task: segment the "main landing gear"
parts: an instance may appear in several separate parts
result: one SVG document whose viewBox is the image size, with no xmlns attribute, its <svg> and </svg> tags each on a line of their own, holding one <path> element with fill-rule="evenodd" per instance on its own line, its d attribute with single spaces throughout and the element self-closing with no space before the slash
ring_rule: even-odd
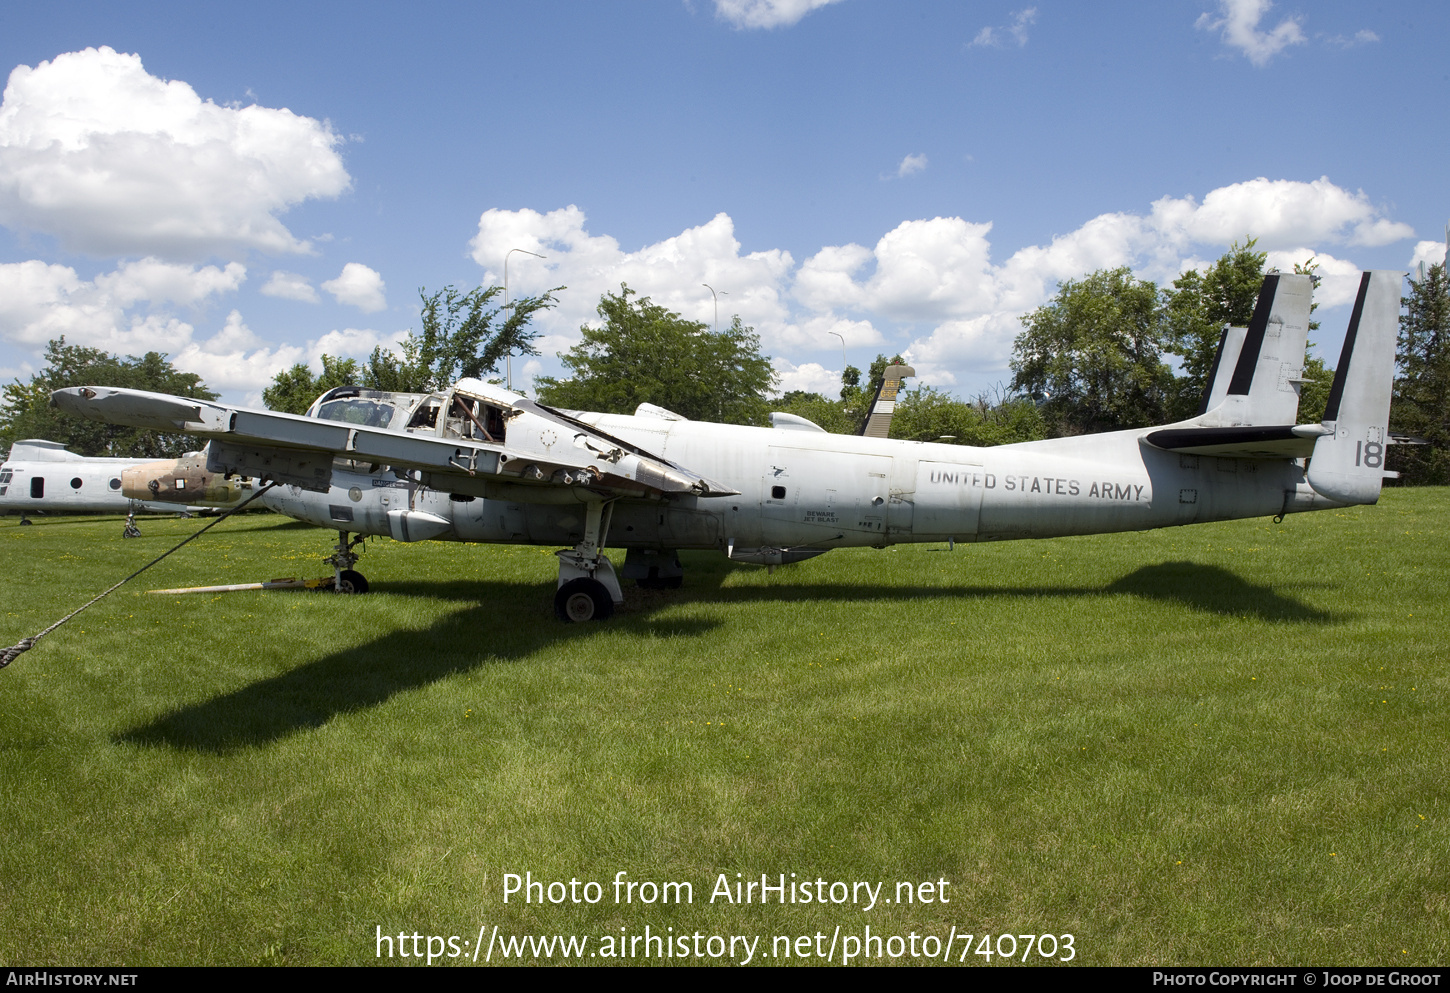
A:
<svg viewBox="0 0 1450 993">
<path fill-rule="evenodd" d="M 339 530 L 334 554 L 323 561 L 334 567 L 334 592 L 360 594 L 368 592 L 369 584 L 363 575 L 353 569 L 357 562 L 359 556 L 353 549 L 364 542 L 366 536 L 360 535 L 350 540 L 348 532 Z"/>
<path fill-rule="evenodd" d="M 555 613 L 559 620 L 570 623 L 580 623 L 592 620 L 603 621 L 611 616 L 616 605 L 623 602 L 623 594 L 611 563 L 601 552 L 612 514 L 612 501 L 591 500 L 585 504 L 585 530 L 583 538 L 574 548 L 557 552 L 560 563 L 557 590 L 554 601 Z"/>
</svg>

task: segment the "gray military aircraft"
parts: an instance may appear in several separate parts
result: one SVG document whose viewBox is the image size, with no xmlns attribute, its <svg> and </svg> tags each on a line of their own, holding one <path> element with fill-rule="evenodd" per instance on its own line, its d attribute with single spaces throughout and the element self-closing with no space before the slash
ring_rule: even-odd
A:
<svg viewBox="0 0 1450 993">
<path fill-rule="evenodd" d="M 204 512 L 236 504 L 250 484 L 205 471 L 204 459 L 195 454 L 177 459 L 87 457 L 71 452 L 58 442 L 34 439 L 15 442 L 7 459 L 0 466 L 0 512 L 19 512 L 22 524 L 29 524 L 29 514 L 127 513 L 124 533 L 128 537 L 140 536 L 134 522 L 135 513 Z"/>
<path fill-rule="evenodd" d="M 984 448 L 830 434 L 797 416 L 763 429 L 693 421 L 645 403 L 631 416 L 557 410 L 475 378 L 428 396 L 342 388 L 323 395 L 303 417 L 102 386 L 59 390 L 53 402 L 71 413 L 109 422 L 206 436 L 208 470 L 279 483 L 263 497 L 277 510 L 338 532 L 332 563 L 338 590 L 364 591 L 354 549 L 369 534 L 408 542 L 431 539 L 561 546 L 555 609 L 566 622 L 607 618 L 624 596 L 604 544 L 627 549 L 622 574 L 647 586 L 680 585 L 679 549 L 717 549 L 737 560 L 776 566 L 839 548 L 913 542 L 986 541 L 1128 531 L 1375 503 L 1383 477 L 1402 273 L 1364 273 L 1323 423 L 1296 424 L 1311 296 L 1310 277 L 1284 274 L 1266 276 L 1251 322 L 1241 337 L 1226 334 L 1202 414 L 1171 425 Z"/>
</svg>

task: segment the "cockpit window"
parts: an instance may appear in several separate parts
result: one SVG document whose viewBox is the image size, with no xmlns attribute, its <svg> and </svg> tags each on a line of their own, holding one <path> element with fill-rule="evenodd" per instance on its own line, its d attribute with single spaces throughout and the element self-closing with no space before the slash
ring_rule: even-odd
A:
<svg viewBox="0 0 1450 993">
<path fill-rule="evenodd" d="M 443 400 L 437 397 L 429 397 L 417 407 L 408 425 L 408 430 L 426 430 L 430 432 L 436 428 L 438 414 Z"/>
<path fill-rule="evenodd" d="M 500 445 L 505 441 L 506 421 L 503 410 L 476 398 L 455 394 L 452 398 L 445 425 L 445 435 Z"/>
<path fill-rule="evenodd" d="M 390 403 L 372 399 L 355 397 L 334 400 L 322 404 L 317 413 L 318 418 L 362 426 L 385 428 L 389 425 L 396 411 L 396 407 Z"/>
</svg>

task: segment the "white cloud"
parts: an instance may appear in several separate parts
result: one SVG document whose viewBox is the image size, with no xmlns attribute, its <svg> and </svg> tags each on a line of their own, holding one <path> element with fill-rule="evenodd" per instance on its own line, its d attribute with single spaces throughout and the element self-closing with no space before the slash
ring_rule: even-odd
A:
<svg viewBox="0 0 1450 993">
<path fill-rule="evenodd" d="M 1410 259 L 1409 266 L 1410 270 L 1417 270 L 1420 263 L 1424 262 L 1427 266 L 1443 263 L 1446 259 L 1446 242 L 1425 240 L 1417 242 Z"/>
<path fill-rule="evenodd" d="M 813 10 L 839 1 L 837 0 L 715 0 L 716 16 L 740 30 L 783 27 L 794 25 Z"/>
<path fill-rule="evenodd" d="M 322 283 L 321 288 L 334 296 L 339 303 L 356 307 L 366 313 L 372 313 L 386 309 L 385 284 L 378 272 L 360 263 L 348 262 L 337 278 Z"/>
<path fill-rule="evenodd" d="M 0 109 L 0 224 L 52 234 L 68 249 L 104 255 L 148 255 L 190 260 L 254 250 L 297 253 L 311 250 L 309 244 L 294 237 L 275 216 L 303 199 L 338 196 L 351 182 L 336 149 L 341 140 L 326 123 L 281 109 L 225 107 L 203 99 L 185 82 L 148 75 L 139 57 L 103 47 L 65 54 L 35 67 L 18 66 L 11 72 Z"/>
<path fill-rule="evenodd" d="M 1335 35 L 1324 38 L 1325 43 L 1334 48 L 1345 49 L 1353 48 L 1365 44 L 1378 43 L 1381 39 L 1373 30 L 1361 29 L 1352 36 Z"/>
<path fill-rule="evenodd" d="M 223 268 L 208 266 L 200 268 L 165 262 L 150 257 L 134 262 L 125 262 L 114 272 L 97 276 L 94 282 L 98 290 L 106 294 L 122 307 L 129 307 L 143 301 L 154 303 L 168 302 L 190 307 L 199 306 L 211 295 L 235 292 L 246 278 L 246 267 L 236 262 L 229 263 Z"/>
<path fill-rule="evenodd" d="M 1336 186 L 1326 176 L 1310 183 L 1260 178 L 1213 190 L 1198 204 L 1192 197 L 1160 199 L 1153 204 L 1152 223 L 1167 235 L 1206 244 L 1224 243 L 1247 236 L 1259 237 L 1261 250 L 1323 240 L 1375 247 L 1413 236 L 1411 226 L 1383 218 L 1363 192 L 1352 192 Z"/>
<path fill-rule="evenodd" d="M 1330 307 L 1350 304 L 1356 299 L 1362 271 L 1355 263 L 1323 253 L 1300 247 L 1288 250 L 1272 251 L 1267 253 L 1266 268 L 1278 268 L 1281 272 L 1293 272 L 1295 264 L 1307 264 L 1311 259 L 1316 263 L 1315 274 L 1321 279 L 1314 292 L 1314 301 L 1322 307 Z"/>
<path fill-rule="evenodd" d="M 319 302 L 319 296 L 306 277 L 295 273 L 278 270 L 273 272 L 267 283 L 259 289 L 262 294 L 279 298 L 296 300 L 304 302 L 315 303 Z"/>
<path fill-rule="evenodd" d="M 926 170 L 928 163 L 926 154 L 910 154 L 904 157 L 897 170 L 897 177 L 902 178 Z"/>
<path fill-rule="evenodd" d="M 1003 27 L 986 26 L 982 28 L 967 47 L 1005 47 L 1009 37 L 1019 48 L 1025 46 L 1028 40 L 1028 28 L 1036 22 L 1037 10 L 1034 6 L 1014 13 L 1012 23 Z"/>
<path fill-rule="evenodd" d="M 504 255 L 516 247 L 547 257 L 542 260 L 516 255 L 509 263 L 509 297 L 537 294 L 560 284 L 568 287 L 557 308 L 537 316 L 536 324 L 555 341 L 574 342 L 578 325 L 596 320 L 595 306 L 605 292 L 618 292 L 621 283 L 686 318 L 713 324 L 715 304 L 705 283 L 720 292 L 720 324 L 725 325 L 729 315 L 740 313 L 763 334 L 785 326 L 790 313 L 784 285 L 794 264 L 788 251 L 772 250 L 742 255 L 730 217 L 722 212 L 706 223 L 628 253 L 610 236 L 589 234 L 584 213 L 573 205 L 544 214 L 531 210 L 488 210 L 480 217 L 478 234 L 470 242 L 473 259 L 485 268 L 485 282 L 502 283 Z M 555 346 L 549 341 L 540 341 L 541 351 Z"/>
<path fill-rule="evenodd" d="M 83 281 L 71 267 L 34 261 L 0 265 L 0 340 L 38 353 L 47 341 L 63 335 L 70 344 L 99 348 L 112 353 L 138 355 L 153 350 L 168 354 L 177 368 L 200 375 L 209 386 L 222 391 L 245 391 L 249 403 L 260 404 L 260 392 L 278 373 L 301 361 L 320 371 L 322 354 L 364 358 L 376 347 L 393 348 L 405 337 L 406 331 L 335 330 L 300 345 L 269 343 L 252 332 L 237 309 L 231 309 L 222 327 L 208 337 L 200 337 L 194 324 L 169 313 L 168 305 L 197 309 L 238 288 L 246 274 L 242 265 L 194 267 L 147 258 Z"/>
<path fill-rule="evenodd" d="M 1276 55 L 1291 45 L 1305 43 L 1306 39 L 1300 25 L 1301 17 L 1287 17 L 1271 30 L 1262 30 L 1259 24 L 1272 6 L 1271 0 L 1218 0 L 1222 16 L 1216 18 L 1204 12 L 1194 24 L 1197 29 L 1221 33 L 1223 43 L 1231 48 L 1237 49 L 1256 66 L 1264 66 Z"/>
<path fill-rule="evenodd" d="M 810 351 L 840 347 L 855 348 L 885 345 L 886 339 L 868 320 L 853 320 L 830 313 L 806 316 L 799 322 L 769 327 L 768 341 L 773 349 L 785 348 L 794 351 Z"/>
<path fill-rule="evenodd" d="M 51 339 L 65 335 L 70 342 L 122 354 L 139 354 L 153 350 L 171 352 L 190 340 L 193 326 L 153 307 L 168 303 L 194 309 L 213 296 L 235 291 L 244 279 L 246 268 L 236 263 L 198 268 L 148 259 L 123 264 L 116 271 L 99 275 L 92 281 L 81 280 L 72 268 L 34 260 L 0 265 L 0 341 L 36 349 Z M 143 303 L 150 312 L 136 312 Z"/>
<path fill-rule="evenodd" d="M 232 309 L 222 329 L 207 339 L 189 341 L 174 354 L 172 361 L 178 369 L 200 375 L 208 386 L 219 391 L 245 393 L 247 405 L 261 406 L 261 392 L 280 373 L 299 363 L 308 365 L 316 375 L 322 372 L 322 355 L 361 359 L 370 355 L 374 348 L 395 349 L 406 335 L 403 331 L 389 333 L 351 328 L 331 331 L 302 345 L 268 343 L 256 337 L 237 310 Z"/>
<path fill-rule="evenodd" d="M 991 223 L 944 217 L 903 221 L 869 246 L 854 243 L 823 247 L 798 264 L 782 249 L 743 253 L 728 214 L 629 253 L 608 235 L 589 233 L 583 212 L 572 206 L 551 212 L 491 210 L 482 215 L 471 247 L 489 282 L 500 282 L 503 254 L 516 247 L 547 256 L 542 261 L 515 256 L 509 270 L 511 296 L 533 294 L 564 283 L 558 309 L 537 316 L 543 354 L 565 350 L 578 340 L 577 326 L 597 319 L 593 309 L 603 292 L 617 292 L 620 282 L 695 321 L 712 322 L 712 300 L 704 282 L 721 291 L 721 323 L 736 312 L 760 334 L 764 352 L 776 359 L 784 388 L 819 390 L 825 362 L 839 361 L 842 335 L 848 349 L 906 353 L 926 383 L 979 387 L 984 373 L 1004 378 L 1021 315 L 1050 300 L 1059 282 L 1120 265 L 1163 284 L 1251 236 L 1282 270 L 1317 256 L 1322 279 L 1318 300 L 1329 306 L 1352 298 L 1359 274 L 1355 263 L 1324 251 L 1335 246 L 1374 246 L 1414 236 L 1409 226 L 1391 220 L 1362 193 L 1341 189 L 1325 178 L 1310 182 L 1259 178 L 1213 190 L 1199 197 L 1163 197 L 1140 212 L 1106 212 L 1042 244 L 1026 246 L 999 261 L 992 258 Z"/>
<path fill-rule="evenodd" d="M 797 365 L 785 359 L 777 359 L 772 362 L 777 376 L 777 392 L 782 394 L 797 390 L 817 393 L 829 398 L 838 397 L 840 392 L 842 371 L 829 369 L 816 362 L 808 362 Z"/>
</svg>

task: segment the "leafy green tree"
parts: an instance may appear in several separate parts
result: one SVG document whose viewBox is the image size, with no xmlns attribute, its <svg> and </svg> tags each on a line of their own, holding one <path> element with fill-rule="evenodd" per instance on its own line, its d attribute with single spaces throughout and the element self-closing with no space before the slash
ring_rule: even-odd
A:
<svg viewBox="0 0 1450 993">
<path fill-rule="evenodd" d="M 1241 246 L 1235 241 L 1230 250 L 1205 271 L 1189 270 L 1173 282 L 1173 289 L 1163 291 L 1164 304 L 1162 313 L 1165 348 L 1181 357 L 1183 374 L 1175 379 L 1167 413 L 1174 420 L 1190 417 L 1196 413 L 1206 386 L 1224 326 L 1246 326 L 1250 322 L 1262 283 L 1267 254 L 1253 251 L 1257 239 L 1250 238 Z"/>
<path fill-rule="evenodd" d="M 268 408 L 303 414 L 319 395 L 337 386 L 354 385 L 376 390 L 421 393 L 444 390 L 463 377 L 482 378 L 494 372 L 509 353 L 538 354 L 532 343 L 537 333 L 528 326 L 534 313 L 555 306 L 557 288 L 535 297 L 523 297 L 509 304 L 508 313 L 500 319 L 501 308 L 492 305 L 501 287 L 479 287 L 465 293 L 450 285 L 431 294 L 421 288 L 421 330 L 409 332 L 400 354 L 378 347 L 360 367 L 355 360 L 324 356 L 322 376 L 314 377 L 309 367 L 300 363 L 276 376 L 272 385 L 262 392 Z"/>
<path fill-rule="evenodd" d="M 1444 263 L 1430 267 L 1422 281 L 1410 280 L 1411 295 L 1401 301 L 1406 310 L 1401 316 L 1397 358 L 1397 373 L 1391 411 L 1391 430 L 1416 436 L 1428 442 L 1423 446 L 1396 446 L 1390 451 L 1406 485 L 1444 485 L 1450 482 L 1450 284 Z"/>
<path fill-rule="evenodd" d="M 985 447 L 1039 439 L 1046 436 L 1046 425 L 1036 405 L 1025 398 L 999 398 L 995 403 L 985 393 L 970 401 L 964 401 L 932 387 L 924 385 L 905 392 L 899 396 L 890 434 L 894 438 L 925 441 L 944 441 L 955 444 Z"/>
<path fill-rule="evenodd" d="M 662 406 L 690 419 L 761 425 L 768 423 L 769 407 L 765 398 L 776 380 L 768 357 L 761 355 L 759 337 L 736 316 L 728 328 L 713 334 L 705 323 L 689 321 L 622 285 L 620 293 L 603 295 L 597 310 L 603 325 L 581 328 L 582 341 L 559 358 L 572 375 L 562 380 L 546 376 L 535 381 L 541 401 L 564 408 L 628 414 L 642 401 Z"/>
<path fill-rule="evenodd" d="M 770 409 L 807 418 L 830 433 L 851 434 L 860 426 L 850 418 L 841 402 L 831 400 L 821 394 L 797 390 L 788 392 L 770 403 Z"/>
<path fill-rule="evenodd" d="M 214 401 L 218 395 L 206 387 L 199 376 L 177 370 L 163 353 L 149 352 L 142 356 L 117 357 L 98 349 L 68 345 L 63 337 L 50 341 L 46 347 L 46 367 L 24 384 L 17 380 L 4 388 L 0 412 L 0 443 L 6 451 L 15 441 L 34 438 L 56 441 L 79 455 L 148 458 L 174 457 L 204 444 L 192 436 L 119 426 L 64 415 L 50 405 L 50 392 L 61 388 L 90 385 L 131 388 Z"/>
<path fill-rule="evenodd" d="M 361 376 L 356 359 L 322 355 L 323 371 L 321 376 L 314 377 L 308 365 L 299 363 L 276 376 L 271 386 L 263 390 L 262 398 L 268 409 L 296 414 L 304 414 L 319 396 L 335 387 L 360 385 Z"/>
<path fill-rule="evenodd" d="M 862 427 L 870 413 L 871 406 L 884 381 L 886 368 L 893 364 L 907 364 L 905 359 L 898 353 L 889 359 L 883 354 L 878 353 L 867 371 L 867 382 L 862 386 L 860 370 L 848 365 L 842 376 L 841 403 L 846 414 L 854 425 L 850 433 L 854 433 Z"/>
<path fill-rule="evenodd" d="M 1165 343 L 1159 316 L 1159 295 L 1155 283 L 1134 278 L 1127 266 L 1112 270 L 1101 270 L 1081 280 L 1061 283 L 1055 299 L 1022 318 L 1024 329 L 1014 343 L 1012 391 L 1043 398 L 1042 411 L 1053 432 L 1067 435 L 1145 426 L 1163 422 L 1174 387 L 1173 374 L 1161 358 Z"/>
<path fill-rule="evenodd" d="M 377 387 L 422 392 L 445 389 L 462 377 L 481 378 L 496 370 L 509 354 L 537 355 L 533 342 L 538 333 L 528 326 L 534 313 L 556 305 L 554 294 L 563 286 L 534 297 L 522 297 L 509 304 L 509 312 L 499 321 L 500 308 L 491 305 L 502 290 L 498 286 L 478 288 L 463 294 L 450 285 L 430 295 L 422 289 L 421 332 L 411 333 L 403 345 L 402 362 L 394 367 L 382 361 L 378 350 L 368 364 L 374 381 L 381 383 L 392 374 L 407 385 Z"/>
<path fill-rule="evenodd" d="M 1323 418 L 1334 377 L 1334 370 L 1326 366 L 1322 359 L 1311 356 L 1306 358 L 1302 374 L 1303 379 L 1297 417 L 1297 421 L 1302 424 L 1311 424 L 1320 422 Z"/>
<path fill-rule="evenodd" d="M 1323 360 L 1315 356 L 1306 356 L 1303 369 L 1300 399 L 1297 420 L 1302 424 L 1322 422 L 1335 372 L 1326 365 Z M 1319 267 L 1316 258 L 1310 258 L 1307 262 L 1295 264 L 1294 273 L 1311 276 L 1314 288 L 1318 287 L 1320 279 L 1315 270 Z M 1310 319 L 1307 329 L 1311 334 L 1319 329 L 1320 322 Z M 1320 306 L 1317 302 L 1311 302 L 1310 314 Z M 1307 341 L 1307 348 L 1315 347 L 1313 341 Z"/>
</svg>

